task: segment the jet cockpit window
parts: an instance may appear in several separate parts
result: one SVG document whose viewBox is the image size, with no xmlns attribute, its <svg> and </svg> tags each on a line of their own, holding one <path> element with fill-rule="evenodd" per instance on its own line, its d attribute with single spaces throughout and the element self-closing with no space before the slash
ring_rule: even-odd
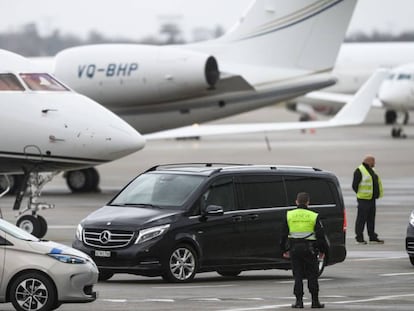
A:
<svg viewBox="0 0 414 311">
<path fill-rule="evenodd" d="M 19 81 L 15 75 L 8 73 L 4 74 L 0 74 L 0 91 L 24 91 L 24 87 L 23 86 Z"/>
<path fill-rule="evenodd" d="M 31 90 L 38 91 L 69 91 L 69 89 L 68 89 L 55 79 L 51 76 L 45 73 L 23 73 L 25 74 L 20 74 L 20 76 Z"/>
</svg>

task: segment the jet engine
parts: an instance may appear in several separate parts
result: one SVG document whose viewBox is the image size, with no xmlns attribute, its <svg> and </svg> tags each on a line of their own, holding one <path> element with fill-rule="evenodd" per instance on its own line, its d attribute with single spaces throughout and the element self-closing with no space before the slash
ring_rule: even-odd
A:
<svg viewBox="0 0 414 311">
<path fill-rule="evenodd" d="M 207 92 L 214 88 L 220 77 L 217 61 L 213 56 L 176 47 L 151 46 L 143 45 L 113 44 L 115 45 L 98 45 L 72 48 L 62 51 L 56 56 L 54 73 L 72 88 L 77 91 L 96 100 L 107 107 L 119 107 L 120 103 L 124 106 L 137 106 L 190 98 L 195 94 L 199 96 L 201 92 Z"/>
</svg>

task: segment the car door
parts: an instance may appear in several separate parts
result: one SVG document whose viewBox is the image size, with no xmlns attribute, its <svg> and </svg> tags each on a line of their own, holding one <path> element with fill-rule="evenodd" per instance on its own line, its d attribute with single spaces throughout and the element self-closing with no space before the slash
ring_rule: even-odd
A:
<svg viewBox="0 0 414 311">
<path fill-rule="evenodd" d="M 233 178 L 232 176 L 219 177 L 212 181 L 205 192 L 201 195 L 202 209 L 212 205 L 219 206 L 223 208 L 223 213 L 219 215 L 208 215 L 200 218 L 198 226 L 198 241 L 202 251 L 202 265 L 223 267 L 228 266 L 237 265 L 243 252 L 244 246 L 244 241 L 243 237 L 244 231 L 242 217 L 236 207 Z"/>
<path fill-rule="evenodd" d="M 281 227 L 285 217 L 287 198 L 282 176 L 268 174 L 266 175 L 250 175 L 238 176 L 236 180 L 236 187 L 239 198 L 240 207 L 243 211 L 242 217 L 245 228 L 245 250 L 243 256 L 246 264 L 254 264 L 263 263 L 274 264 L 280 260 L 280 237 Z"/>
</svg>

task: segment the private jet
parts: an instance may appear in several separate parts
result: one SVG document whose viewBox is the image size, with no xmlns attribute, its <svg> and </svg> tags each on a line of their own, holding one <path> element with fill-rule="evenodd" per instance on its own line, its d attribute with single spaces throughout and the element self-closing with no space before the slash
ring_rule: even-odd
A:
<svg viewBox="0 0 414 311">
<path fill-rule="evenodd" d="M 406 136 L 403 130 L 403 125 L 407 124 L 409 120 L 409 111 L 414 110 L 414 63 L 410 63 L 399 66 L 392 70 L 391 70 L 389 75 L 382 83 L 379 89 L 377 100 L 374 102 L 374 106 L 382 108 L 388 111 L 393 111 L 395 114 L 391 135 L 394 138 L 405 138 Z"/>
<path fill-rule="evenodd" d="M 6 182 L 1 196 L 5 194 L 11 186 L 7 185 L 8 175 L 20 176 L 20 188 L 17 193 L 13 209 L 18 211 L 17 225 L 38 237 L 43 237 L 47 230 L 47 222 L 38 212 L 43 209 L 53 207 L 52 204 L 38 201 L 43 187 L 57 172 L 93 166 L 117 159 L 134 152 L 144 147 L 145 140 L 139 133 L 123 120 L 99 104 L 85 96 L 76 93 L 52 75 L 41 71 L 28 60 L 21 56 L 5 50 L 0 50 L 0 103 L 2 112 L 0 118 L 0 173 Z M 22 208 L 22 201 L 27 191 L 30 192 L 27 207 Z"/>
</svg>

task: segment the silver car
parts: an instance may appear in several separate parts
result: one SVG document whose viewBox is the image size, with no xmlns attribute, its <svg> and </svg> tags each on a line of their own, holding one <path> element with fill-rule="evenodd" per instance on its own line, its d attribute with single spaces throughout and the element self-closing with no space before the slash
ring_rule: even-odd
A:
<svg viewBox="0 0 414 311">
<path fill-rule="evenodd" d="M 16 310 L 26 311 L 31 310 L 41 311 L 57 309 L 62 303 L 81 302 L 91 302 L 95 300 L 97 295 L 92 286 L 98 282 L 98 270 L 92 259 L 83 253 L 67 246 L 49 241 L 42 241 L 5 220 L 0 219 L 0 302 L 11 302 Z"/>
</svg>

